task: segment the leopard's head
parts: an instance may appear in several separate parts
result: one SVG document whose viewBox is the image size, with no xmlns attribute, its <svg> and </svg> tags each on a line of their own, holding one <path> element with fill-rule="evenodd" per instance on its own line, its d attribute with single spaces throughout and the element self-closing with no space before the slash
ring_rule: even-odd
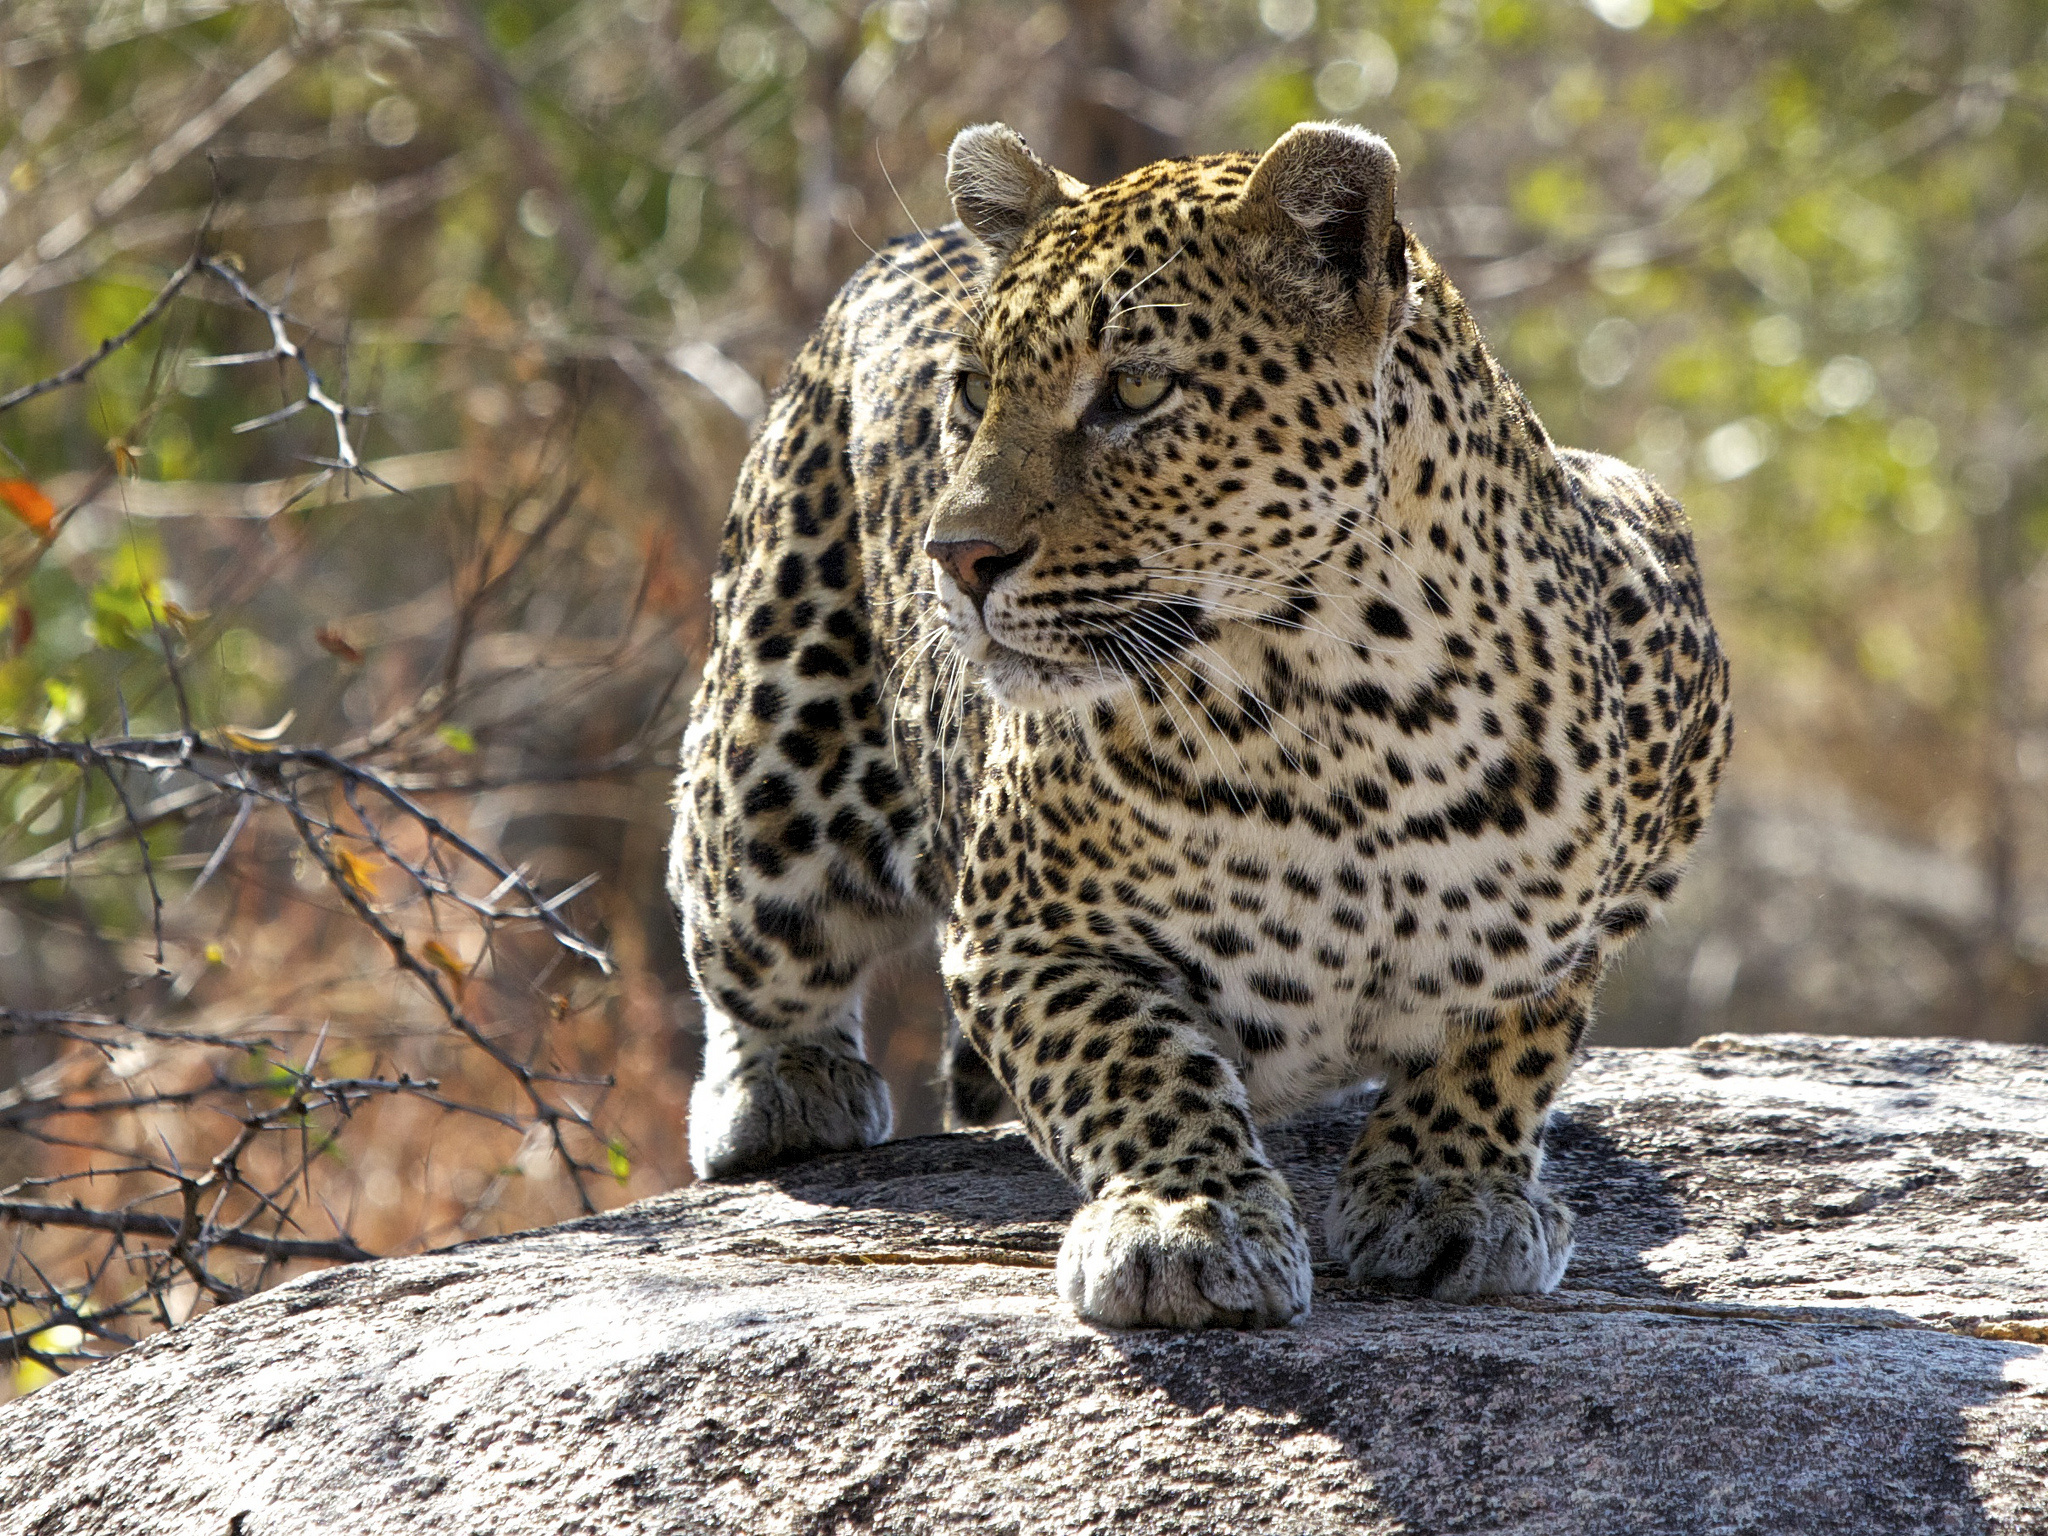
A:
<svg viewBox="0 0 2048 1536">
<path fill-rule="evenodd" d="M 991 253 L 986 288 L 959 315 L 957 358 L 945 401 L 945 452 L 951 480 L 935 505 L 926 544 L 955 639 L 998 701 L 1026 709 L 1075 704 L 1171 670 L 1233 623 L 1260 622 L 1303 601 L 1317 569 L 1343 551 L 1385 494 L 1378 382 L 1385 356 L 1411 310 L 1409 245 L 1395 214 L 1396 160 L 1382 139 L 1348 125 L 1300 124 L 1266 152 L 1160 162 L 1093 189 L 1047 166 L 1005 125 L 966 128 L 950 149 L 947 181 L 958 217 Z"/>
</svg>

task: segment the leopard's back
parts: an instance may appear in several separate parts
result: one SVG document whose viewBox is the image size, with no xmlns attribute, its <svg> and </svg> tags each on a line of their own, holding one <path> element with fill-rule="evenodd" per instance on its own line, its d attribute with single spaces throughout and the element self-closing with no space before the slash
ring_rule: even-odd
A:
<svg viewBox="0 0 2048 1536">
<path fill-rule="evenodd" d="M 1626 739 L 1623 773 L 1631 806 L 1629 857 L 1616 872 L 1617 901 L 1607 916 L 1608 931 L 1618 937 L 1633 932 L 1676 887 L 1684 861 L 1701 832 L 1732 743 L 1728 663 L 1710 617 L 1691 531 L 1682 509 L 1645 471 L 1609 456 L 1563 447 L 1556 451 L 1574 497 L 1592 522 L 1602 608 L 1623 694 L 1621 717 Z"/>
</svg>

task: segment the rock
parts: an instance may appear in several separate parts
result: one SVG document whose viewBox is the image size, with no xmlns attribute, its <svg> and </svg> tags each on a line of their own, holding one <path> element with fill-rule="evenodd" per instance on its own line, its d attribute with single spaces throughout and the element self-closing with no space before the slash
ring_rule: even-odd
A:
<svg viewBox="0 0 2048 1536">
<path fill-rule="evenodd" d="M 1296 1329 L 1254 1334 L 1107 1333 L 1078 1323 L 1056 1299 L 1049 1267 L 1072 1196 L 1014 1131 L 921 1138 L 804 1165 L 754 1185 L 696 1187 L 545 1231 L 316 1274 L 224 1310 L 0 1410 L 0 1531 L 43 1533 L 491 1532 L 1216 1532 L 1761 1533 L 2048 1532 L 2048 1050 L 1967 1042 L 1716 1036 L 1688 1050 L 1593 1051 L 1553 1126 L 1551 1179 L 1580 1215 L 1580 1245 L 1562 1290 L 1548 1298 L 1449 1306 L 1363 1292 L 1321 1265 L 1312 1317 Z M 1268 1138 L 1313 1213 L 1358 1121 L 1357 1107 L 1299 1119 Z"/>
</svg>

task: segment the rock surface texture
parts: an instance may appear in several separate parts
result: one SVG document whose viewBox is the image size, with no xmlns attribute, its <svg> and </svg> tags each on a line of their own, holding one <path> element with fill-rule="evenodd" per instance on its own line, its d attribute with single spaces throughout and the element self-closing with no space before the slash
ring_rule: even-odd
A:
<svg viewBox="0 0 2048 1536">
<path fill-rule="evenodd" d="M 1423 1303 L 1354 1289 L 1325 1263 L 1307 1322 L 1273 1333 L 1108 1333 L 1078 1323 L 1055 1297 L 1050 1266 L 1073 1197 L 1015 1132 L 937 1136 L 813 1162 L 757 1184 L 694 1188 L 546 1231 L 316 1274 L 231 1308 L 0 1410 L 0 1532 L 281 1536 L 285 1533 L 1017 1532 L 1759 1534 L 2048 1531 L 2048 1050 L 1954 1042 L 1722 1036 L 1681 1051 L 1593 1051 L 1553 1126 L 1549 1177 L 1579 1214 L 1579 1250 L 1555 1296 L 1476 1306 Z M 1314 1215 L 1359 1119 L 1356 1107 L 1297 1120 L 1268 1139 Z"/>
</svg>

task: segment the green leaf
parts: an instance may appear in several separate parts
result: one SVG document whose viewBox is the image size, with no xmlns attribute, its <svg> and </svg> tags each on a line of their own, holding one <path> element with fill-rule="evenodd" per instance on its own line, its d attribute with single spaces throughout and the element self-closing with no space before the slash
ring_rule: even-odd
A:
<svg viewBox="0 0 2048 1536">
<path fill-rule="evenodd" d="M 114 580 L 104 583 L 92 591 L 90 629 L 96 644 L 109 649 L 137 649 L 165 617 L 165 603 L 158 584 L 153 581 Z"/>
<path fill-rule="evenodd" d="M 45 678 L 42 684 L 55 725 L 46 725 L 45 730 L 60 729 L 81 719 L 86 711 L 87 701 L 83 690 L 56 678 Z"/>
<path fill-rule="evenodd" d="M 615 1137 L 607 1144 L 607 1157 L 610 1170 L 614 1178 L 623 1186 L 628 1180 L 631 1173 L 631 1163 L 622 1139 Z"/>
<path fill-rule="evenodd" d="M 287 1064 L 272 1058 L 264 1048 L 256 1047 L 247 1052 L 245 1081 L 251 1089 L 286 1094 L 292 1092 L 303 1081 L 303 1074 L 294 1070 Z"/>
<path fill-rule="evenodd" d="M 477 744 L 473 733 L 464 727 L 453 723 L 446 723 L 437 728 L 436 735 L 441 742 L 455 752 L 467 755 L 476 752 Z"/>
</svg>

